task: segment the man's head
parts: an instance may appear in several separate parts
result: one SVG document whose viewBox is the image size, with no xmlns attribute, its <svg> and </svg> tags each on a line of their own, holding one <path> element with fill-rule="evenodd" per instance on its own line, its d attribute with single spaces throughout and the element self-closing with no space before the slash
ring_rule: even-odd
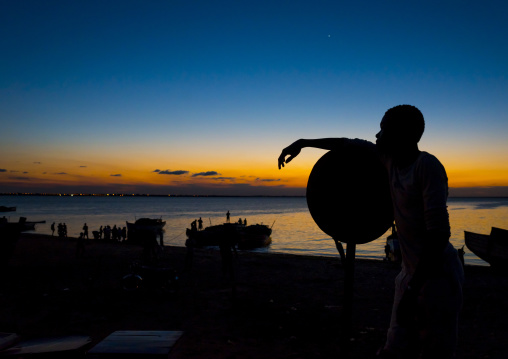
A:
<svg viewBox="0 0 508 359">
<path fill-rule="evenodd" d="M 381 151 L 391 155 L 395 155 L 405 150 L 411 149 L 416 147 L 424 131 L 425 125 L 424 119 L 422 114 L 416 107 L 409 105 L 400 105 L 387 110 L 380 124 L 381 129 L 376 136 L 377 139 L 376 144 Z"/>
</svg>

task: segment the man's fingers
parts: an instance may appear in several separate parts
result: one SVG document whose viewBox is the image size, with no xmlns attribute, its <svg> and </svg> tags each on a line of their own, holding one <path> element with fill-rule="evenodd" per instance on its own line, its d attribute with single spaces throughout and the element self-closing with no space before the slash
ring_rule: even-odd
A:
<svg viewBox="0 0 508 359">
<path fill-rule="evenodd" d="M 290 162 L 299 154 L 300 150 L 298 149 L 292 148 L 290 145 L 289 147 L 284 149 L 278 159 L 278 163 L 279 169 L 285 165 L 283 164 L 286 164 Z M 287 158 L 286 160 L 286 156 L 290 156 Z"/>
<path fill-rule="evenodd" d="M 281 167 L 284 167 L 284 158 L 279 158 L 278 161 L 278 168 L 281 169 Z"/>
<path fill-rule="evenodd" d="M 284 163 L 288 161 L 285 160 L 285 157 L 288 155 L 283 151 L 279 157 L 278 160 L 278 168 L 281 169 L 281 167 L 284 167 Z"/>
</svg>

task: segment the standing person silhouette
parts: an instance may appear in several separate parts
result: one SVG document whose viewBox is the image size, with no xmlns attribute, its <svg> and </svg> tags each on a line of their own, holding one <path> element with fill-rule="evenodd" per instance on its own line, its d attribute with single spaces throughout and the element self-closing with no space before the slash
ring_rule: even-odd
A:
<svg viewBox="0 0 508 359">
<path fill-rule="evenodd" d="M 329 150 L 338 150 L 346 146 L 371 146 L 387 169 L 395 219 L 402 255 L 402 269 L 395 281 L 395 293 L 390 324 L 385 345 L 377 354 L 382 358 L 415 358 L 419 355 L 423 358 L 454 358 L 457 341 L 459 312 L 462 305 L 462 295 L 463 271 L 457 252 L 449 242 L 450 228 L 447 208 L 448 184 L 447 176 L 444 168 L 437 158 L 426 152 L 419 150 L 418 143 L 424 131 L 425 125 L 423 115 L 415 106 L 401 105 L 388 109 L 381 121 L 380 130 L 376 135 L 376 145 L 364 140 L 342 138 L 300 139 L 284 149 L 278 159 L 279 169 L 292 160 L 307 146 Z"/>
<path fill-rule="evenodd" d="M 86 223 L 84 223 L 84 225 L 82 229 L 83 229 L 83 239 L 85 236 L 88 240 L 89 238 L 88 231 L 88 227 Z"/>
<path fill-rule="evenodd" d="M 229 209 L 226 214 L 226 218 L 227 216 L 226 221 L 228 223 L 230 223 L 230 214 Z"/>
</svg>

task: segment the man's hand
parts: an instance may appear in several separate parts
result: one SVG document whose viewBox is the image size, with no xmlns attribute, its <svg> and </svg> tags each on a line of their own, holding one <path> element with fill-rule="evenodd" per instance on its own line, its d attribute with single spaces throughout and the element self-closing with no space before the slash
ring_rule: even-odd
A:
<svg viewBox="0 0 508 359">
<path fill-rule="evenodd" d="M 287 147 L 282 150 L 281 154 L 278 159 L 278 168 L 284 167 L 285 163 L 288 163 L 300 153 L 302 148 L 301 144 L 301 140 L 298 140 L 294 142 L 294 143 Z M 289 157 L 286 159 L 287 156 L 291 156 Z"/>
</svg>

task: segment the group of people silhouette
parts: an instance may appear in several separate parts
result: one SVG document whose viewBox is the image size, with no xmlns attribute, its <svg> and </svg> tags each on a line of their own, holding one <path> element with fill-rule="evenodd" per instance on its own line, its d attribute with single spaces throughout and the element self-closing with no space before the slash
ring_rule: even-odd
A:
<svg viewBox="0 0 508 359">
<path fill-rule="evenodd" d="M 231 223 L 231 216 L 229 210 L 228 210 L 226 214 L 226 223 Z M 247 226 L 247 221 L 246 217 L 242 222 L 242 220 L 240 217 L 239 220 L 236 222 L 241 225 Z"/>
<path fill-rule="evenodd" d="M 191 230 L 194 231 L 199 231 L 203 230 L 203 221 L 201 217 L 199 219 L 195 219 L 191 224 Z M 247 220 L 246 218 L 242 220 L 242 218 L 239 218 L 237 222 L 236 221 L 237 224 L 247 226 Z M 228 210 L 226 214 L 226 223 L 231 223 L 231 216 L 229 210 Z"/>
<path fill-rule="evenodd" d="M 95 240 L 110 240 L 119 242 L 127 240 L 127 228 L 114 225 L 113 227 L 106 225 L 100 227 L 98 231 L 93 231 L 93 236 Z M 68 238 L 68 231 L 66 223 L 59 223 L 57 226 L 54 221 L 51 225 L 52 236 L 54 236 L 56 230 L 59 238 Z M 79 239 L 89 239 L 89 226 L 85 222 L 79 235 Z"/>
<path fill-rule="evenodd" d="M 68 234 L 67 227 L 66 223 L 59 223 L 56 228 L 57 228 L 57 234 L 59 238 L 67 238 Z M 54 221 L 51 225 L 52 236 L 54 236 L 55 230 L 55 223 Z"/>
<path fill-rule="evenodd" d="M 195 219 L 192 223 L 191 221 L 191 230 L 196 231 L 200 230 L 199 231 L 203 230 L 203 221 L 201 217 L 199 219 Z"/>
<path fill-rule="evenodd" d="M 107 241 L 113 240 L 111 241 L 117 242 L 126 241 L 127 237 L 127 228 L 114 225 L 112 228 L 108 225 L 100 226 L 99 231 L 94 232 L 94 239 L 99 239 L 99 240 L 103 239 Z"/>
</svg>

